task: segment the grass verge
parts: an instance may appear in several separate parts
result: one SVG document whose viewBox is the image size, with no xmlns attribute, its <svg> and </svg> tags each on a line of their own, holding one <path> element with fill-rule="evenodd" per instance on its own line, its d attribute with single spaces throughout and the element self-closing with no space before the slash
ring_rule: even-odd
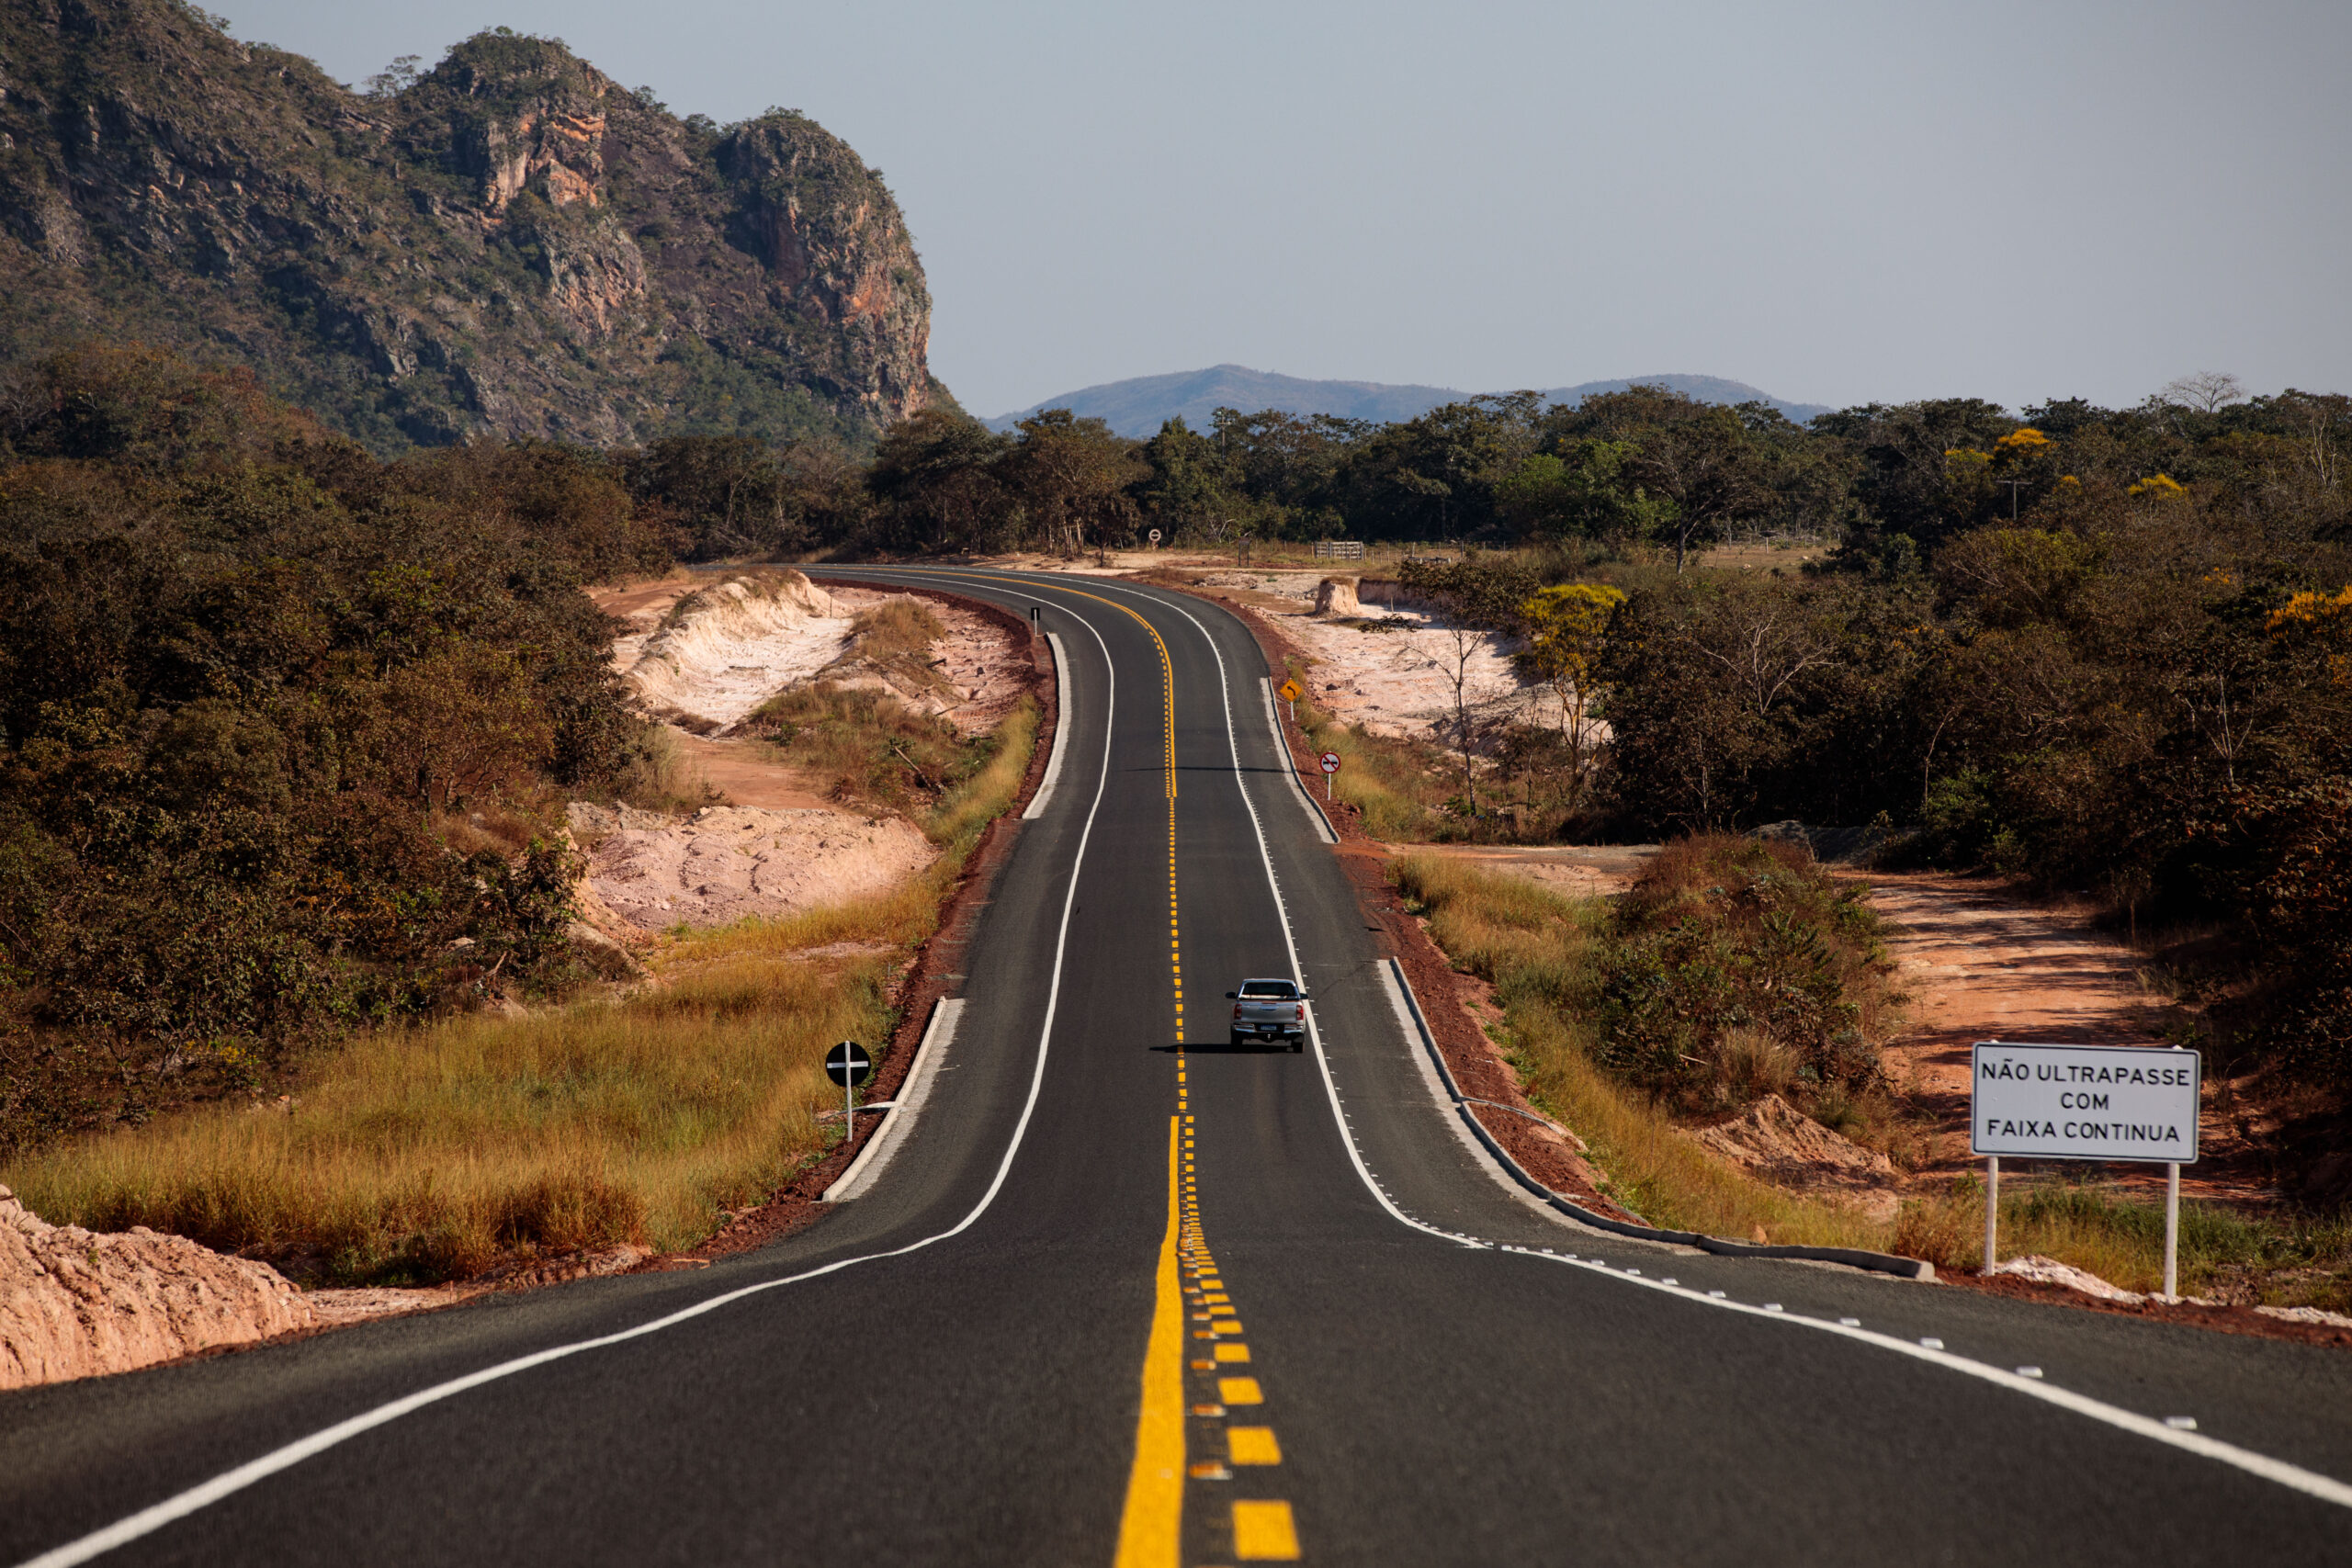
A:
<svg viewBox="0 0 2352 1568">
<path fill-rule="evenodd" d="M 1608 899 L 1569 899 L 1530 882 L 1428 855 L 1400 858 L 1391 874 L 1455 965 L 1489 982 L 1504 1012 L 1505 1052 L 1533 1103 L 1585 1138 L 1612 1195 L 1658 1224 L 1740 1239 L 1891 1250 L 1957 1270 L 1976 1269 L 1982 1257 L 1983 1187 L 1964 1177 L 1942 1193 L 1906 1198 L 1892 1223 L 1761 1181 L 1708 1155 L 1682 1134 L 1668 1106 L 1603 1069 L 1606 1043 L 1599 1033 L 1618 919 Z M 2352 1309 L 2352 1216 L 2251 1217 L 2218 1205 L 2182 1203 L 2180 1270 L 2183 1291 L 2244 1303 Z M 2161 1285 L 2163 1210 L 2093 1180 L 2012 1181 L 2004 1184 L 2001 1222 L 2003 1256 L 2041 1253 L 2134 1291 Z"/>
<path fill-rule="evenodd" d="M 820 1066 L 824 1048 L 842 1037 L 887 1043 L 893 1021 L 885 996 L 889 973 L 931 931 L 984 826 L 1013 800 L 1035 742 L 1039 713 L 1026 702 L 992 732 L 989 752 L 922 819 L 944 853 L 921 878 L 876 898 L 673 939 L 654 959 L 662 984 L 514 1020 L 476 1015 L 365 1037 L 318 1064 L 288 1103 L 263 1108 L 213 1106 L 51 1148 L 7 1168 L 5 1181 L 47 1219 L 107 1230 L 142 1224 L 276 1262 L 310 1283 L 421 1283 L 470 1275 L 496 1262 L 634 1243 L 668 1250 L 693 1247 L 717 1229 L 720 1212 L 763 1199 L 841 1136 L 816 1115 L 838 1100 Z M 808 948 L 858 943 L 865 953 L 811 960 Z"/>
</svg>

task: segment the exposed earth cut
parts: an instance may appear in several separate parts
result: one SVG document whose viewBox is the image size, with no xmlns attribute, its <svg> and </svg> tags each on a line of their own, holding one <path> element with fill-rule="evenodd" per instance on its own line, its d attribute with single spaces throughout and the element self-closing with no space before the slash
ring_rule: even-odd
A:
<svg viewBox="0 0 2352 1568">
<path fill-rule="evenodd" d="M 573 832 L 589 847 L 588 888 L 604 908 L 641 931 L 682 924 L 697 927 L 725 925 L 752 916 L 770 917 L 885 891 L 927 866 L 937 852 L 916 828 L 900 818 L 828 809 L 770 810 L 735 806 L 707 807 L 689 818 L 574 802 L 570 809 Z"/>
<path fill-rule="evenodd" d="M 218 1254 L 189 1239 L 141 1228 L 112 1234 L 48 1224 L 0 1186 L 0 1389 L 131 1370 L 206 1349 L 245 1344 L 314 1324 L 314 1309 L 295 1286 L 266 1264 Z"/>
<path fill-rule="evenodd" d="M 907 596 L 847 586 L 820 587 L 797 570 L 752 569 L 721 573 L 689 573 L 590 591 L 599 606 L 625 623 L 614 645 L 614 664 L 649 714 L 665 720 L 699 779 L 727 802 L 686 816 L 574 803 L 570 825 L 589 857 L 582 907 L 597 924 L 628 940 L 675 926 L 707 927 L 789 913 L 886 891 L 922 871 L 938 852 L 913 824 L 895 815 L 842 807 L 792 764 L 790 755 L 742 728 L 774 695 L 817 682 L 878 691 L 912 711 L 943 719 L 967 736 L 987 732 L 1012 708 L 1023 689 L 1020 668 L 999 625 L 954 603 L 922 602 L 945 632 L 922 657 L 876 661 L 860 654 L 854 633 L 860 615 Z"/>
</svg>

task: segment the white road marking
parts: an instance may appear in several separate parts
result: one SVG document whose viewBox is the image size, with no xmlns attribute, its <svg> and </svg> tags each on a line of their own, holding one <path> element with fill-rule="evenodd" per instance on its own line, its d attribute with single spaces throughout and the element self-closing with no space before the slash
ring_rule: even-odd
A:
<svg viewBox="0 0 2352 1568">
<path fill-rule="evenodd" d="M 1307 815 L 1319 841 L 1328 845 L 1337 844 L 1338 840 L 1323 813 L 1312 800 L 1294 766 L 1286 766 L 1284 772 L 1290 782 L 1295 797 Z M 1270 676 L 1260 681 L 1269 728 L 1280 743 L 1282 732 L 1275 716 L 1272 682 Z M 1286 745 L 1281 745 L 1280 750 L 1285 763 L 1291 761 Z"/>
<path fill-rule="evenodd" d="M 1108 779 L 1115 705 L 1115 677 L 1106 645 L 1096 632 L 1106 669 L 1106 725 L 1097 788 L 1070 870 L 1046 1011 L 1027 1098 L 993 1179 L 975 1206 L 955 1226 L 897 1249 L 847 1258 L 787 1277 L 740 1287 L 636 1327 L 510 1359 L 379 1405 L 264 1455 L 91 1533 L 25 1561 L 19 1568 L 70 1568 L 144 1536 L 366 1432 L 470 1390 L 562 1359 L 652 1335 L 764 1292 L 837 1272 L 862 1263 L 906 1256 L 964 1233 L 988 1211 L 1007 1179 L 1040 1098 L 1078 883 Z"/>
</svg>

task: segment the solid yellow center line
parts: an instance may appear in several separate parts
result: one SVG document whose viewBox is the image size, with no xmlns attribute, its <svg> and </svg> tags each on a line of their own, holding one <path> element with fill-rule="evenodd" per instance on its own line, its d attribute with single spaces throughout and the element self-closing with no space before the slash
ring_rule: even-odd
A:
<svg viewBox="0 0 2352 1568">
<path fill-rule="evenodd" d="M 1178 1185 L 1177 1121 L 1170 1118 L 1168 1166 L 1168 1219 L 1156 1272 L 1155 1308 L 1141 1375 L 1141 1404 L 1136 1449 L 1120 1529 L 1115 1568 L 1174 1568 L 1178 1562 L 1185 1458 L 1182 1349 L 1183 1309 L 1177 1262 L 1182 1213 Z"/>
</svg>

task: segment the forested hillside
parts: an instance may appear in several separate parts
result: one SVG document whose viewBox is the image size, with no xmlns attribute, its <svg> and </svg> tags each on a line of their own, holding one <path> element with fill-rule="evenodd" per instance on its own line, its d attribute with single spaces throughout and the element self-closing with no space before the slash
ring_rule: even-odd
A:
<svg viewBox="0 0 2352 1568">
<path fill-rule="evenodd" d="M 24 366 L 82 340 L 140 341 L 253 369 L 266 388 L 381 455 L 483 434 L 628 446 L 675 432 L 741 432 L 763 440 L 818 435 L 863 450 L 887 424 L 947 399 L 926 367 L 930 299 L 905 221 L 879 174 L 804 115 L 780 108 L 730 127 L 673 115 L 647 90 L 628 91 L 553 39 L 485 31 L 424 71 L 407 60 L 354 94 L 295 54 L 229 38 L 220 20 L 181 0 L 25 0 L 0 8 L 0 365 Z"/>
<path fill-rule="evenodd" d="M 610 625 L 578 590 L 582 581 L 668 565 L 667 532 L 596 457 L 532 442 L 461 446 L 385 464 L 237 376 L 200 373 L 153 354 L 90 350 L 24 372 L 0 394 L 0 1148 L 74 1127 L 132 1121 L 187 1098 L 263 1086 L 301 1046 L 368 1023 L 480 1003 L 487 984 L 523 993 L 564 989 L 576 963 L 565 940 L 573 869 L 560 837 L 563 799 L 627 789 L 644 736 L 607 664 Z"/>
</svg>

